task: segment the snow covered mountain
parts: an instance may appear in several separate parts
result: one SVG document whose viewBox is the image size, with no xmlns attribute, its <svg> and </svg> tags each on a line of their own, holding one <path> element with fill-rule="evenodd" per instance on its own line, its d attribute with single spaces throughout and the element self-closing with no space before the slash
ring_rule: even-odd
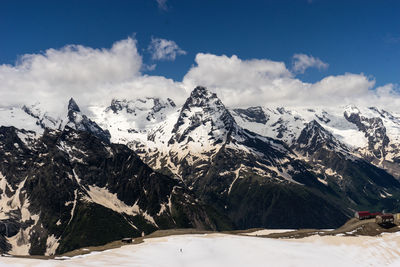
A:
<svg viewBox="0 0 400 267">
<path fill-rule="evenodd" d="M 34 132 L 37 134 L 43 134 L 46 129 L 58 130 L 62 130 L 67 126 L 76 130 L 89 132 L 103 140 L 109 142 L 111 137 L 108 130 L 104 130 L 97 125 L 97 123 L 88 118 L 85 114 L 82 113 L 79 107 L 72 97 L 69 101 L 67 111 L 65 115 L 66 116 L 54 118 L 46 112 L 41 109 L 39 103 L 31 106 L 27 106 L 25 105 L 20 108 L 13 107 L 0 109 L 0 126 L 12 126 L 21 129 Z"/>
<path fill-rule="evenodd" d="M 4 132 L 0 137 L 1 208 L 0 231 L 6 233 L 0 244 L 4 251 L 38 254 L 60 253 L 87 244 L 79 238 L 84 230 L 88 232 L 87 243 L 98 244 L 128 235 L 137 235 L 171 227 L 199 227 L 211 229 L 262 227 L 283 228 L 315 227 L 330 228 L 339 226 L 357 209 L 397 210 L 400 206 L 400 170 L 398 166 L 400 154 L 400 115 L 380 109 L 350 106 L 334 108 L 251 107 L 246 109 L 227 109 L 217 95 L 199 85 L 190 94 L 183 106 L 179 107 L 170 99 L 148 98 L 132 100 L 113 100 L 109 106 L 91 106 L 88 114 L 83 114 L 75 101 L 70 99 L 66 116 L 56 119 L 36 106 L 0 109 L 0 130 Z M 104 237 L 90 226 L 97 221 L 101 229 L 118 225 L 122 229 Z M 109 223 L 103 220 L 105 214 L 112 219 Z"/>
<path fill-rule="evenodd" d="M 142 140 L 135 140 L 127 144 L 131 147 L 148 162 L 153 166 L 157 166 L 157 169 L 163 169 L 167 168 L 183 180 L 188 171 L 188 167 L 203 166 L 210 163 L 219 151 L 223 150 L 230 151 L 235 153 L 239 151 L 247 153 L 250 156 L 257 156 L 260 149 L 268 150 L 271 155 L 262 159 L 263 163 L 257 164 L 257 162 L 253 162 L 254 167 L 248 167 L 248 172 L 257 172 L 256 168 L 269 169 L 266 166 L 284 165 L 287 161 L 286 157 L 291 154 L 291 151 L 278 141 L 254 134 L 238 126 L 230 113 L 225 107 L 216 95 L 203 87 L 198 87 L 194 89 L 182 108 L 177 111 L 174 115 L 170 115 L 168 120 L 160 124 L 154 129 L 147 134 L 147 139 L 144 144 Z M 198 172 L 204 173 L 207 170 L 201 167 Z M 257 147 L 257 143 L 263 143 L 264 147 Z M 286 180 L 285 176 L 278 176 L 282 181 Z M 247 160 L 244 156 L 243 160 Z"/>
<path fill-rule="evenodd" d="M 104 130 L 100 127 L 93 121 L 89 119 L 86 115 L 82 114 L 80 109 L 73 98 L 71 98 L 68 105 L 68 116 L 67 114 L 68 119 L 63 127 L 61 126 L 59 127 L 64 128 L 67 126 L 76 130 L 81 131 L 85 131 L 90 133 L 97 137 L 106 142 L 110 142 L 110 138 L 111 136 L 108 130 Z"/>
<path fill-rule="evenodd" d="M 17 128 L 35 132 L 35 133 L 42 134 L 45 128 L 55 129 L 59 127 L 62 121 L 53 118 L 47 113 L 41 111 L 37 105 L 33 105 L 29 107 L 28 106 L 16 107 L 6 107 L 0 108 L 0 126 L 12 126 Z"/>
<path fill-rule="evenodd" d="M 299 136 L 306 124 L 314 120 L 318 122 L 325 130 L 329 132 L 352 151 L 360 157 L 365 159 L 378 167 L 383 168 L 396 177 L 400 179 L 400 170 L 398 166 L 400 153 L 400 116 L 399 114 L 372 107 L 367 108 L 351 106 L 332 108 L 264 108 L 260 107 L 244 109 L 235 109 L 232 113 L 239 125 L 260 134 L 281 140 L 290 146 Z M 254 117 L 261 117 L 266 119 L 262 120 L 254 120 Z"/>
<path fill-rule="evenodd" d="M 111 141 L 113 142 L 125 144 L 132 140 L 147 138 L 146 137 L 147 132 L 160 122 L 165 121 L 170 113 L 176 111 L 176 105 L 170 98 L 165 101 L 158 98 L 144 98 L 146 99 L 126 100 L 119 100 L 113 99 L 109 107 L 97 106 L 88 107 L 93 115 L 92 119 L 97 122 L 98 122 L 101 127 L 108 130 L 111 134 Z"/>
<path fill-rule="evenodd" d="M 0 225 L 0 251 L 18 255 L 50 255 L 62 253 L 84 246 L 98 245 L 129 236 L 139 236 L 156 230 L 180 227 L 191 227 L 207 229 L 220 229 L 220 222 L 225 223 L 222 219 L 214 218 L 212 209 L 203 205 L 185 185 L 178 180 L 155 172 L 145 164 L 126 146 L 109 143 L 101 129 L 96 124 L 81 113 L 75 101 L 71 100 L 68 109 L 68 119 L 62 130 L 45 128 L 41 135 L 42 126 L 38 124 L 37 132 L 29 131 L 9 126 L 0 126 Z"/>
<path fill-rule="evenodd" d="M 156 121 L 150 122 L 129 139 L 123 140 L 150 166 L 168 175 L 178 177 L 202 199 L 230 218 L 240 228 L 255 227 L 334 227 L 341 223 L 356 209 L 363 207 L 382 208 L 385 201 L 385 207 L 394 208 L 398 204 L 394 195 L 399 193 L 400 183 L 388 173 L 371 164 L 371 159 L 364 159 L 363 155 L 368 147 L 368 137 L 350 120 L 338 110 L 327 110 L 301 109 L 297 111 L 284 108 L 268 109 L 259 107 L 228 110 L 216 95 L 203 87 L 196 87 L 181 108 L 169 107 L 167 116 Z M 137 115 L 133 115 L 130 120 L 143 122 Z M 105 119 L 97 117 L 97 121 L 103 126 Z M 307 219 L 299 218 L 299 214 L 307 214 Z"/>
</svg>

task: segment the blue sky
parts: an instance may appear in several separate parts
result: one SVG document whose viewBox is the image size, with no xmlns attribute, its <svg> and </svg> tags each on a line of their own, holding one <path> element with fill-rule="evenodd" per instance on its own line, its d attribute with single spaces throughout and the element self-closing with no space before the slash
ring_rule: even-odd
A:
<svg viewBox="0 0 400 267">
<path fill-rule="evenodd" d="M 304 75 L 299 75 L 304 81 L 316 81 L 327 75 L 343 74 L 349 72 L 374 76 L 378 85 L 400 82 L 400 5 L 399 1 L 362 1 L 292 0 L 260 1 L 170 0 L 166 2 L 167 10 L 158 7 L 156 0 L 114 1 L 93 0 L 65 1 L 36 1 L 2 0 L 0 4 L 0 63 L 13 63 L 20 54 L 36 53 L 49 48 L 58 48 L 68 44 L 80 44 L 92 47 L 110 47 L 114 42 L 136 34 L 139 51 L 143 54 L 145 64 L 153 64 L 149 54 L 146 50 L 152 36 L 175 41 L 188 54 L 177 57 L 175 61 L 157 62 L 157 66 L 153 73 L 180 81 L 194 61 L 195 55 L 199 52 L 231 55 L 236 54 L 240 59 L 265 58 L 285 62 L 289 67 L 294 53 L 302 53 L 314 56 L 329 64 L 327 70 L 308 69 Z"/>
<path fill-rule="evenodd" d="M 94 0 L 44 1 L 1 0 L 0 6 L 0 106 L 21 105 L 27 102 L 53 103 L 45 108 L 56 110 L 72 96 L 85 105 L 105 105 L 113 98 L 136 98 L 149 96 L 170 97 L 181 104 L 194 86 L 203 85 L 216 92 L 227 106 L 284 105 L 329 105 L 358 104 L 367 106 L 390 107 L 400 112 L 400 18 L 400 2 L 392 0 L 331 0 L 220 1 L 214 0 Z M 74 43 L 80 46 L 66 46 Z"/>
</svg>

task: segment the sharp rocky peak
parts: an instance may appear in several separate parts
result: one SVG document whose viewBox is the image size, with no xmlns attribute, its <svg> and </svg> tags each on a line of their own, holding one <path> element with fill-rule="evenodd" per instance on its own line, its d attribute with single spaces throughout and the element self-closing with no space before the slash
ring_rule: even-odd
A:
<svg viewBox="0 0 400 267">
<path fill-rule="evenodd" d="M 196 98 L 201 98 L 213 96 L 217 96 L 215 95 L 217 94 L 213 93 L 205 87 L 201 86 L 198 86 L 194 88 L 194 89 L 191 93 L 191 97 Z"/>
<path fill-rule="evenodd" d="M 71 111 L 80 112 L 80 108 L 79 107 L 73 98 L 71 97 L 69 101 L 68 107 L 68 111 Z"/>
<path fill-rule="evenodd" d="M 315 120 L 308 122 L 305 127 L 302 131 L 298 139 L 297 140 L 296 149 L 300 151 L 304 151 L 308 154 L 312 154 L 317 151 L 325 147 L 338 151 L 348 151 L 348 148 L 338 140 L 328 131 Z"/>
<path fill-rule="evenodd" d="M 316 120 L 313 120 L 308 123 L 307 123 L 300 136 L 298 142 L 301 143 L 306 142 L 314 138 L 318 139 L 320 141 L 325 141 L 329 140 L 333 138 L 332 134 L 329 132 L 319 124 Z M 301 138 L 304 137 L 306 138 Z"/>
<path fill-rule="evenodd" d="M 81 111 L 79 107 L 73 98 L 70 98 L 68 106 L 68 120 L 65 126 L 67 126 L 76 130 L 85 131 L 90 133 L 104 141 L 108 143 L 110 140 L 111 136 L 108 130 L 104 130 L 95 122 L 91 120 L 85 115 Z"/>
<path fill-rule="evenodd" d="M 190 96 L 186 101 L 181 110 L 181 114 L 185 112 L 200 113 L 200 111 L 205 114 L 207 113 L 211 114 L 217 111 L 225 113 L 228 113 L 231 119 L 234 120 L 222 102 L 217 96 L 216 94 L 201 86 L 197 86 L 192 92 Z"/>
<path fill-rule="evenodd" d="M 317 128 L 323 131 L 327 131 L 324 129 L 323 129 L 321 125 L 315 120 L 315 119 L 311 121 L 306 125 L 306 128 Z"/>
<path fill-rule="evenodd" d="M 186 101 L 182 108 L 178 119 L 172 131 L 175 135 L 175 137 L 171 139 L 170 144 L 174 138 L 178 142 L 183 141 L 190 133 L 200 127 L 205 127 L 209 130 L 208 135 L 217 142 L 220 142 L 226 139 L 226 134 L 234 129 L 236 125 L 235 120 L 215 93 L 213 93 L 206 88 L 201 86 L 197 86 Z"/>
<path fill-rule="evenodd" d="M 190 97 L 187 99 L 183 107 L 183 109 L 193 107 L 195 106 L 200 107 L 211 105 L 209 104 L 212 103 L 218 106 L 223 106 L 222 102 L 220 100 L 215 93 L 213 93 L 206 88 L 202 86 L 197 86 L 191 93 Z"/>
</svg>

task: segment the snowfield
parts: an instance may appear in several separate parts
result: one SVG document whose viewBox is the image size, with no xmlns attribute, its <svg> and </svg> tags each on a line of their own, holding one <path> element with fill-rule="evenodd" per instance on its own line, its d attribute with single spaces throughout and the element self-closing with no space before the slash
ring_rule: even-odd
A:
<svg viewBox="0 0 400 267">
<path fill-rule="evenodd" d="M 166 266 L 197 266 L 201 267 L 226 266 L 330 266 L 338 267 L 355 266 L 400 266 L 400 233 L 392 233 L 376 237 L 359 236 L 355 237 L 333 236 L 313 236 L 301 239 L 273 239 L 250 236 L 243 236 L 219 234 L 193 235 L 181 235 L 158 238 L 146 239 L 144 243 L 136 245 L 128 245 L 120 248 L 59 260 L 44 260 L 4 257 L 0 258 L 0 266 L 124 266 Z"/>
</svg>

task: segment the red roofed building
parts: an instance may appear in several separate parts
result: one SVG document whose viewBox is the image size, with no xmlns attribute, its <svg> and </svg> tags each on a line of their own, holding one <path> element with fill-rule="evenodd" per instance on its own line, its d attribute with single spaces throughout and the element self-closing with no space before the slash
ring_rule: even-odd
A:
<svg viewBox="0 0 400 267">
<path fill-rule="evenodd" d="M 368 211 L 357 211 L 355 214 L 355 218 L 358 218 L 359 220 L 368 219 L 372 217 L 372 214 Z"/>
</svg>

